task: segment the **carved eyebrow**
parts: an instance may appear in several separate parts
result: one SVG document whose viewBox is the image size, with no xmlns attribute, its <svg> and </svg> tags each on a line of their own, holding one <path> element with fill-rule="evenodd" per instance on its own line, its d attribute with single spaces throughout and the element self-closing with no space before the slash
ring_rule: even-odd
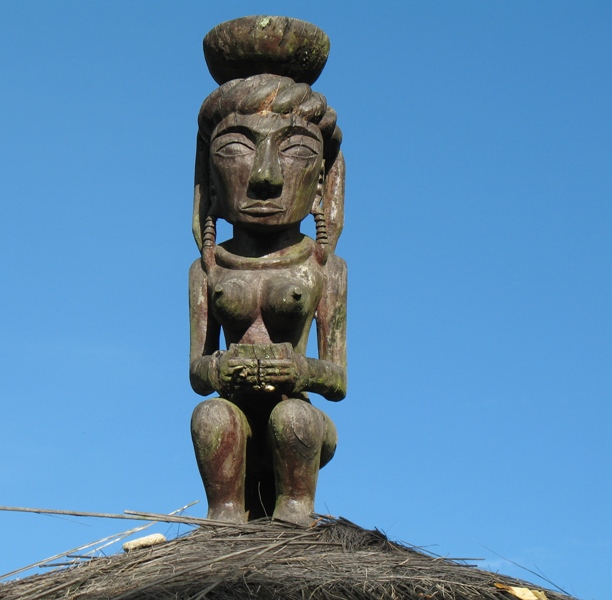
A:
<svg viewBox="0 0 612 600">
<path fill-rule="evenodd" d="M 288 128 L 288 130 L 284 132 L 283 131 L 283 135 L 301 135 L 312 138 L 317 141 L 320 141 L 319 137 L 315 133 L 309 129 L 305 127 L 298 125 L 293 125 Z"/>
<path fill-rule="evenodd" d="M 253 141 L 253 131 L 249 128 L 243 125 L 234 123 L 229 123 L 216 131 L 211 137 L 211 141 L 222 135 L 232 133 L 239 133 L 244 135 L 248 138 Z"/>
<path fill-rule="evenodd" d="M 253 142 L 257 142 L 259 139 L 264 138 L 271 133 L 270 130 L 252 128 L 240 123 L 231 122 L 222 126 L 216 131 L 214 131 L 211 137 L 211 141 L 224 134 L 237 133 L 244 135 Z M 304 126 L 292 123 L 279 129 L 275 134 L 279 134 L 283 137 L 294 135 L 303 135 L 320 142 L 320 140 L 316 133 Z"/>
</svg>

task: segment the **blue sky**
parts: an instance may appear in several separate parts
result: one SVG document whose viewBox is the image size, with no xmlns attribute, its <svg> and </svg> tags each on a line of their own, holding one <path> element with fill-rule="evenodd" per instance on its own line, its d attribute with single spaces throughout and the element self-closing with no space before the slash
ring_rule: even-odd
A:
<svg viewBox="0 0 612 600">
<path fill-rule="evenodd" d="M 349 396 L 339 405 L 315 399 L 337 424 L 341 441 L 335 459 L 321 472 L 316 508 L 446 556 L 486 558 L 481 565 L 530 580 L 535 578 L 500 556 L 537 571 L 582 600 L 605 598 L 612 551 L 612 456 L 609 431 L 612 420 L 612 242 L 612 119 L 611 39 L 612 3 L 544 1 L 265 2 L 41 2 L 6 0 L 0 4 L 1 137 L 0 218 L 0 371 L 1 375 L 0 505 L 108 512 L 135 510 L 166 513 L 199 498 L 190 514 L 205 515 L 205 498 L 190 445 L 189 418 L 198 400 L 188 383 L 187 269 L 198 253 L 190 232 L 196 118 L 200 103 L 215 87 L 202 58 L 201 39 L 216 23 L 247 14 L 282 14 L 309 20 L 328 32 L 333 45 L 327 67 L 315 86 L 338 112 L 347 164 L 346 223 L 337 251 L 349 264 Z M 0 512 L 0 569 L 2 573 L 129 527 L 127 523 Z"/>
</svg>

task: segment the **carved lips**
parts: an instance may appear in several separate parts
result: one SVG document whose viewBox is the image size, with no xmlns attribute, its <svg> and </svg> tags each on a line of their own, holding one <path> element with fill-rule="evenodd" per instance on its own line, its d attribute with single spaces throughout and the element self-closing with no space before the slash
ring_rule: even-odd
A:
<svg viewBox="0 0 612 600">
<path fill-rule="evenodd" d="M 285 210 L 282 206 L 274 202 L 267 200 L 259 200 L 251 202 L 239 206 L 240 212 L 253 216 L 268 216 L 284 212 Z"/>
</svg>

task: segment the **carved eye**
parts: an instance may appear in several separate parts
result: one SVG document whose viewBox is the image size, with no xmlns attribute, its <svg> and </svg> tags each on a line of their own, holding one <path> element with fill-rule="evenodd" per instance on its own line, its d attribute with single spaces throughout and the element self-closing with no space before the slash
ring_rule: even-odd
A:
<svg viewBox="0 0 612 600">
<path fill-rule="evenodd" d="M 319 155 L 320 151 L 318 142 L 312 138 L 305 136 L 296 135 L 291 137 L 282 144 L 281 148 L 281 152 L 284 156 L 293 158 L 306 159 L 314 158 Z"/>
<path fill-rule="evenodd" d="M 215 142 L 213 151 L 215 155 L 226 158 L 230 158 L 249 155 L 254 152 L 254 148 L 248 140 L 242 136 L 239 137 L 227 135 L 216 139 Z"/>
</svg>

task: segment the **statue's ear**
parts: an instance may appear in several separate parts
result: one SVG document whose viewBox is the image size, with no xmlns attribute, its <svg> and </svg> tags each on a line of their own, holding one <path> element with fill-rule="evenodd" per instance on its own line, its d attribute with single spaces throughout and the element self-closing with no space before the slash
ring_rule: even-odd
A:
<svg viewBox="0 0 612 600">
<path fill-rule="evenodd" d="M 211 207 L 209 169 L 209 152 L 207 144 L 206 145 L 199 134 L 197 137 L 195 166 L 194 189 L 194 198 L 192 224 L 192 230 L 197 245 L 200 251 L 202 251 L 203 239 L 203 230 L 206 217 L 209 215 Z"/>
<path fill-rule="evenodd" d="M 328 172 L 324 182 L 323 193 L 323 211 L 327 228 L 327 241 L 330 251 L 334 252 L 344 224 L 345 169 L 345 163 L 343 155 L 340 150 Z"/>
</svg>

